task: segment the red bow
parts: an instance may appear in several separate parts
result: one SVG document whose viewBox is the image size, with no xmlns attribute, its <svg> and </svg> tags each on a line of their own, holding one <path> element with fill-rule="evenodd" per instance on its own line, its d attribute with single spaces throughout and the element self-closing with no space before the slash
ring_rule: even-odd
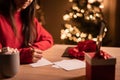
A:
<svg viewBox="0 0 120 80">
<path fill-rule="evenodd" d="M 96 43 L 96 42 L 92 40 L 86 40 L 84 41 L 80 41 L 76 47 L 70 48 L 68 50 L 68 54 L 72 57 L 82 60 L 84 60 L 84 52 L 95 52 L 96 50 L 96 46 L 97 48 Z"/>
</svg>

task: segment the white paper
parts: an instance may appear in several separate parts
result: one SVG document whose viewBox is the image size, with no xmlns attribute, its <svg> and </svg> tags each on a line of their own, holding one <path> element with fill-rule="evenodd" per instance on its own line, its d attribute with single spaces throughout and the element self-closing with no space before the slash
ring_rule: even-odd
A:
<svg viewBox="0 0 120 80">
<path fill-rule="evenodd" d="M 40 60 L 35 63 L 29 64 L 33 67 L 36 67 L 48 65 L 53 64 L 53 63 L 44 58 L 41 58 Z"/>
<path fill-rule="evenodd" d="M 54 65 L 53 63 L 52 67 L 57 68 L 61 68 L 57 65 Z"/>
<path fill-rule="evenodd" d="M 73 60 L 64 60 L 56 62 L 54 62 L 54 64 L 66 70 L 73 70 L 83 68 L 85 68 L 85 63 L 86 62 L 75 59 L 71 59 Z"/>
</svg>

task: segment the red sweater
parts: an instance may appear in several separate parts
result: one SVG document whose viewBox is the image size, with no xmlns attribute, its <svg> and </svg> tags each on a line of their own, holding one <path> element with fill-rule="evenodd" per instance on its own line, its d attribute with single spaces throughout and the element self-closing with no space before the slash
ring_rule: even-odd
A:
<svg viewBox="0 0 120 80">
<path fill-rule="evenodd" d="M 26 48 L 23 46 L 22 45 L 24 41 L 24 38 L 22 34 L 22 24 L 20 18 L 20 14 L 21 13 L 17 12 L 14 17 L 16 22 L 17 28 L 17 35 L 18 33 L 17 37 L 15 36 L 11 27 L 11 26 L 7 21 L 1 14 L 0 17 L 0 49 L 3 47 L 8 47 L 17 48 L 20 52 L 20 63 L 31 63 L 32 61 L 32 57 L 31 52 L 29 47 L 26 47 Z M 40 24 L 36 18 L 34 20 L 36 27 L 37 32 L 37 36 L 36 40 L 33 45 L 34 48 L 37 48 L 41 50 L 45 50 L 49 48 L 53 45 L 53 39 L 50 33 L 45 30 Z"/>
</svg>

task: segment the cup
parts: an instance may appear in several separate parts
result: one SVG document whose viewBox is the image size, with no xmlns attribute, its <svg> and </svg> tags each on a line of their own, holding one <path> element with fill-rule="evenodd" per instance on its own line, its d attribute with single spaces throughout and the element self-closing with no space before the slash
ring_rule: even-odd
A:
<svg viewBox="0 0 120 80">
<path fill-rule="evenodd" d="M 19 55 L 19 53 L 15 53 L 13 54 L 0 54 L 0 79 L 6 78 L 10 78 L 14 76 L 14 74 L 15 76 L 17 72 L 18 72 L 20 64 Z"/>
</svg>

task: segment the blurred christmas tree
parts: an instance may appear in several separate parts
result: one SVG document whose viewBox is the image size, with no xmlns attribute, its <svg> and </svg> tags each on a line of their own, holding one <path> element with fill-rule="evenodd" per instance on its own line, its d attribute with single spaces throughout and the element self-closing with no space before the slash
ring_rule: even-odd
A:
<svg viewBox="0 0 120 80">
<path fill-rule="evenodd" d="M 70 9 L 66 11 L 65 15 L 63 16 L 64 22 L 65 20 L 64 27 L 61 31 L 61 39 L 65 41 L 66 44 L 75 44 L 79 42 L 79 41 L 83 41 L 89 39 L 95 40 L 97 36 L 99 33 L 101 25 L 101 22 L 105 22 L 103 16 L 102 8 L 104 7 L 103 2 L 103 0 L 70 0 L 68 1 L 72 3 L 72 5 Z M 107 28 L 105 28 L 104 30 L 106 33 L 107 29 Z"/>
</svg>

